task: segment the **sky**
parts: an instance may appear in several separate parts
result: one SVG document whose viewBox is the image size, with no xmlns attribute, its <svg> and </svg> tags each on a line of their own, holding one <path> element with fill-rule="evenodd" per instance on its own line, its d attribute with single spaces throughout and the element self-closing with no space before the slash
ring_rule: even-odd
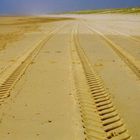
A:
<svg viewBox="0 0 140 140">
<path fill-rule="evenodd" d="M 0 14 L 44 14 L 60 12 L 70 11 L 74 11 L 90 9 L 94 9 L 111 8 L 120 8 L 131 7 L 135 7 L 140 6 L 140 0 L 0 0 Z"/>
</svg>

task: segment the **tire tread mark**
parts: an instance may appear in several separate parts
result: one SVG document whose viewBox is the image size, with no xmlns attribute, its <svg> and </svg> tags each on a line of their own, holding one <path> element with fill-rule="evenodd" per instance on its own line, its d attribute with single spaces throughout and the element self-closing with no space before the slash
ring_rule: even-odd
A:
<svg viewBox="0 0 140 140">
<path fill-rule="evenodd" d="M 75 28 L 72 35 L 72 39 L 74 43 L 73 52 L 74 50 L 76 54 L 77 52 L 78 59 L 79 57 L 78 63 L 74 64 L 74 67 L 78 67 L 77 68 L 79 72 L 79 68 L 82 68 L 84 77 L 80 79 L 79 73 L 75 74 L 75 78 L 77 90 L 77 96 L 79 104 L 82 120 L 84 129 L 85 129 L 86 140 L 96 140 L 94 139 L 101 140 L 105 140 L 109 139 L 114 140 L 130 140 L 131 138 L 126 128 L 124 123 L 120 117 L 114 105 L 110 94 L 106 89 L 100 77 L 95 71 L 86 56 L 83 49 L 80 47 L 80 43 L 78 37 L 77 28 Z M 81 67 L 77 66 L 81 61 Z M 85 86 L 87 89 L 86 91 L 84 88 Z"/>
<path fill-rule="evenodd" d="M 3 73 L 3 75 L 1 75 L 0 80 L 0 105 L 4 103 L 5 99 L 10 96 L 10 93 L 12 89 L 13 89 L 15 85 L 20 79 L 25 72 L 28 67 L 38 54 L 43 46 L 47 43 L 47 41 L 53 37 L 55 33 L 59 31 L 62 27 L 66 26 L 67 25 L 62 25 L 61 27 L 57 28 L 49 33 L 48 35 L 35 46 L 32 48 L 27 52 L 20 58 L 19 59 L 18 61 Z"/>
<path fill-rule="evenodd" d="M 85 23 L 84 23 L 91 32 L 95 32 L 96 33 L 105 40 L 114 51 L 128 66 L 136 75 L 136 76 L 140 78 L 140 62 L 135 60 L 135 59 L 132 55 L 127 52 L 122 48 L 116 44 L 102 33 L 95 29 L 89 25 Z"/>
</svg>

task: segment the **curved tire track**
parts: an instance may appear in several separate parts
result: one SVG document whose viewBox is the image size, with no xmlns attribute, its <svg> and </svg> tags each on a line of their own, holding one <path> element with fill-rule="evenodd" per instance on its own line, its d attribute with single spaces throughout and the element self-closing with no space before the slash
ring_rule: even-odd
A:
<svg viewBox="0 0 140 140">
<path fill-rule="evenodd" d="M 52 31 L 42 40 L 35 46 L 34 46 L 26 53 L 13 65 L 0 75 L 0 105 L 4 102 L 6 98 L 10 96 L 10 93 L 13 88 L 17 82 L 22 76 L 28 67 L 38 54 L 43 46 L 47 43 L 47 41 L 53 37 L 55 33 L 56 33 L 63 27 L 67 25 L 63 25 L 61 26 L 53 31 Z"/>
</svg>

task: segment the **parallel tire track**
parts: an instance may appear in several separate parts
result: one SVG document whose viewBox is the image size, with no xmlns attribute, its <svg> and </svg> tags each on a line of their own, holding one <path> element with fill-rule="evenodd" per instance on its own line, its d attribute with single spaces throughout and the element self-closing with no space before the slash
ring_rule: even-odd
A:
<svg viewBox="0 0 140 140">
<path fill-rule="evenodd" d="M 108 92 L 104 86 L 104 85 L 101 79 L 98 75 L 93 69 L 83 50 L 80 46 L 80 43 L 78 37 L 77 29 L 75 28 L 72 34 L 72 40 L 73 44 L 72 47 L 72 51 L 73 69 L 75 82 L 77 89 L 77 98 L 81 114 L 81 118 L 83 123 L 83 127 L 85 131 L 85 140 L 109 140 L 107 139 L 114 140 L 130 140 L 131 138 L 126 128 L 124 123 L 118 113 L 112 101 L 111 95 Z"/>
<path fill-rule="evenodd" d="M 120 57 L 129 67 L 137 76 L 138 77 L 140 78 L 140 62 L 135 60 L 135 58 L 130 54 L 124 50 L 124 49 L 117 45 L 108 38 L 102 33 L 95 29 L 89 25 L 85 23 L 85 24 L 91 32 L 97 33 L 99 35 L 108 43 L 111 48 L 115 51 L 118 56 L 120 56 Z"/>
<path fill-rule="evenodd" d="M 37 44 L 39 45 L 37 45 L 32 48 L 25 54 L 13 65 L 9 68 L 1 75 L 0 80 L 0 105 L 4 102 L 6 98 L 10 96 L 10 93 L 13 88 L 17 82 L 21 77 L 24 73 L 27 68 L 31 63 L 33 60 L 37 55 L 41 49 L 47 42 L 50 39 L 54 36 L 54 34 L 58 32 L 61 28 L 65 26 L 66 25 L 64 25 L 60 27 L 51 32 L 42 40 Z"/>
</svg>

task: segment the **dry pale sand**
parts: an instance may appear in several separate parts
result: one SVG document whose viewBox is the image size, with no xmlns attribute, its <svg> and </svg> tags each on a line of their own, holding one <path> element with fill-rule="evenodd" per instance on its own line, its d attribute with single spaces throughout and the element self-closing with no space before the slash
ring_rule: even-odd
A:
<svg viewBox="0 0 140 140">
<path fill-rule="evenodd" d="M 140 31 L 140 15 L 101 14 L 103 15 L 52 15 L 53 19 L 48 19 L 44 17 L 0 17 L 0 140 L 85 140 L 85 138 L 92 140 L 104 140 L 108 139 L 115 140 L 127 140 L 131 139 L 136 140 L 140 139 L 139 129 L 140 123 L 140 113 L 139 109 L 140 103 Z"/>
</svg>

